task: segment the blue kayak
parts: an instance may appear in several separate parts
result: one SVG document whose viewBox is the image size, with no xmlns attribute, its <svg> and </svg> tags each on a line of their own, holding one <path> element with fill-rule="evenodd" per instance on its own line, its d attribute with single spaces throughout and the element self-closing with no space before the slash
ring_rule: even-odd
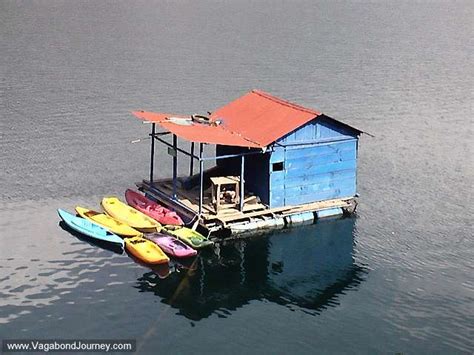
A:
<svg viewBox="0 0 474 355">
<path fill-rule="evenodd" d="M 118 236 L 110 232 L 106 229 L 97 224 L 83 218 L 75 216 L 61 209 L 58 209 L 58 213 L 61 218 L 69 227 L 78 232 L 92 238 L 111 243 L 118 244 L 123 248 L 124 246 L 124 241 Z"/>
</svg>

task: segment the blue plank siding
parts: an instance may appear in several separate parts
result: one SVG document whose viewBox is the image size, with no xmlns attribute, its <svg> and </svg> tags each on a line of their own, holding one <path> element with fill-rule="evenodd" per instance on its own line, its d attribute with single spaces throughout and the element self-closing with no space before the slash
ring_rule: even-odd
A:
<svg viewBox="0 0 474 355">
<path fill-rule="evenodd" d="M 329 155 L 343 151 L 349 150 L 353 151 L 354 147 L 354 143 L 355 139 L 350 140 L 320 144 L 305 145 L 304 147 L 298 146 L 287 147 L 285 154 L 285 158 L 289 160 L 297 158 L 304 156 L 308 157 L 315 156 Z"/>
<path fill-rule="evenodd" d="M 285 206 L 285 195 L 284 190 L 280 191 L 275 191 L 271 190 L 270 193 L 270 207 L 278 207 Z"/>
<path fill-rule="evenodd" d="M 323 115 L 293 131 L 277 141 L 273 148 L 264 154 L 247 156 L 245 167 L 245 182 L 246 190 L 251 191 L 258 195 L 262 202 L 274 207 L 303 204 L 330 199 L 355 196 L 356 192 L 356 179 L 358 136 L 359 132 L 333 119 Z M 240 158 L 220 160 L 217 163 L 227 175 L 238 175 L 240 171 Z M 248 148 L 217 146 L 216 151 L 217 155 L 232 154 L 248 151 Z"/>
<path fill-rule="evenodd" d="M 357 139 L 351 138 L 344 141 L 307 144 L 303 147 L 295 145 L 283 147 L 279 147 L 276 158 L 271 157 L 272 166 L 270 170 L 270 207 L 276 207 L 290 205 L 296 205 L 329 199 L 354 196 L 356 192 L 356 173 Z M 283 158 L 284 171 L 273 172 L 273 162 L 279 162 Z"/>
<path fill-rule="evenodd" d="M 288 190 L 292 187 L 304 186 L 310 184 L 317 184 L 323 182 L 332 182 L 340 180 L 351 179 L 353 180 L 355 177 L 355 167 L 351 169 L 331 171 L 329 172 L 318 174 L 308 173 L 310 174 L 285 178 L 284 185 L 285 189 Z"/>
<path fill-rule="evenodd" d="M 283 137 L 277 142 L 283 145 L 300 144 L 298 143 L 309 142 L 313 143 L 327 141 L 333 141 L 345 139 L 355 138 L 357 134 L 354 130 L 329 117 L 323 115 L 311 121 Z"/>
<path fill-rule="evenodd" d="M 297 205 L 319 201 L 327 200 L 342 197 L 351 197 L 350 191 L 343 191 L 340 189 L 333 189 L 335 190 L 324 191 L 320 192 L 316 197 L 312 194 L 306 195 L 292 196 L 285 198 L 285 205 Z"/>
<path fill-rule="evenodd" d="M 285 176 L 285 171 L 274 171 L 273 167 L 275 163 L 283 163 L 283 167 L 284 169 L 285 157 L 285 148 L 280 146 L 276 146 L 271 154 L 270 159 L 270 174 L 269 189 L 270 187 L 269 196 L 269 203 L 270 207 L 277 207 L 284 206 L 285 200 L 284 184 Z"/>
<path fill-rule="evenodd" d="M 306 184 L 290 187 L 285 186 L 285 197 L 294 197 L 298 195 L 303 195 L 312 194 L 315 196 L 317 196 L 319 192 L 324 191 L 339 189 L 343 191 L 351 191 L 353 184 L 354 176 L 349 176 L 345 178 L 331 179 L 316 179 Z"/>
<path fill-rule="evenodd" d="M 276 146 L 271 154 L 270 161 L 270 163 L 280 162 L 283 162 L 285 158 L 285 151 L 284 147 L 281 147 L 277 146 L 277 148 Z"/>
<path fill-rule="evenodd" d="M 331 171 L 334 167 L 337 171 L 339 166 L 349 166 L 355 163 L 354 151 L 341 154 L 321 157 L 319 158 L 303 158 L 300 160 L 285 160 L 285 170 L 294 175 L 294 171 L 298 171 L 301 173 L 309 174 L 311 172 L 315 173 L 327 171 Z"/>
<path fill-rule="evenodd" d="M 323 172 L 315 174 L 312 173 L 306 174 L 304 170 L 298 171 L 299 175 L 289 176 L 286 174 L 287 172 L 280 174 L 271 174 L 271 190 L 285 189 L 286 188 L 303 185 L 303 184 L 312 183 L 313 181 L 330 180 L 349 178 L 353 178 L 355 175 L 356 166 L 354 164 L 353 168 L 349 168 L 341 167 L 341 170 L 335 170 Z M 338 169 L 338 167 L 334 167 L 333 169 Z"/>
</svg>

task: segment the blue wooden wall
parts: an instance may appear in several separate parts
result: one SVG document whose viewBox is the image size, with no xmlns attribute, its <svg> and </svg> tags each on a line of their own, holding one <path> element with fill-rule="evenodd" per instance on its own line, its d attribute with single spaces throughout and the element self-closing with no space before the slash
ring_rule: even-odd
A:
<svg viewBox="0 0 474 355">
<path fill-rule="evenodd" d="M 357 144 L 357 136 L 358 132 L 328 117 L 323 117 L 312 121 L 296 130 L 279 140 L 275 149 L 270 158 L 270 207 L 276 207 L 290 205 L 296 205 L 336 198 L 355 196 L 356 192 Z M 275 171 L 275 167 L 282 168 L 274 163 L 283 163 L 283 170 Z"/>
<path fill-rule="evenodd" d="M 247 156 L 245 167 L 245 182 L 246 190 L 251 191 L 258 195 L 263 202 L 273 207 L 296 205 L 337 198 L 354 196 L 356 192 L 357 146 L 359 132 L 324 115 L 312 121 L 283 137 L 275 144 L 273 150 L 264 154 Z M 218 164 L 228 175 L 240 175 L 240 158 L 234 159 L 218 160 Z M 217 146 L 216 151 L 217 155 L 233 154 L 249 151 L 245 148 Z"/>
<path fill-rule="evenodd" d="M 271 165 L 270 182 L 270 206 L 274 207 L 301 204 L 336 198 L 354 196 L 356 192 L 356 138 L 351 140 L 317 144 L 302 148 L 296 146 L 280 148 L 272 154 L 270 161 Z M 284 171 L 273 171 L 274 163 L 284 161 Z"/>
<path fill-rule="evenodd" d="M 327 116 L 323 115 L 281 138 L 277 143 L 284 145 L 311 143 L 330 141 L 341 140 L 355 138 L 357 134 L 355 130 Z"/>
</svg>

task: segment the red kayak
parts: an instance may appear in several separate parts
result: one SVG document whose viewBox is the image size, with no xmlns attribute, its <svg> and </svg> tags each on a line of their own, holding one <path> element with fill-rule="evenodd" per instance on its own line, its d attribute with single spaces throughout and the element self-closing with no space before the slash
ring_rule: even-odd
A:
<svg viewBox="0 0 474 355">
<path fill-rule="evenodd" d="M 182 220 L 175 212 L 170 210 L 147 198 L 141 194 L 137 192 L 130 189 L 127 189 L 125 193 L 125 197 L 128 204 L 132 207 L 136 209 L 161 223 L 165 225 L 178 225 L 180 226 L 184 224 Z"/>
</svg>

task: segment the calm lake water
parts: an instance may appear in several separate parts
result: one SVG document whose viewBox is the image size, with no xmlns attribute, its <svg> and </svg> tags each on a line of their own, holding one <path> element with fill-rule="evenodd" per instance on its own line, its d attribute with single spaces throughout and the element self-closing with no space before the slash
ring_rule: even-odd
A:
<svg viewBox="0 0 474 355">
<path fill-rule="evenodd" d="M 472 353 L 474 348 L 473 133 L 473 2 L 402 2 L 244 1 L 37 1 L 0 1 L 0 338 L 134 338 L 140 353 L 360 353 L 374 354 L 391 353 Z M 98 208 L 102 196 L 122 193 L 148 174 L 149 142 L 130 144 L 132 140 L 146 137 L 149 129 L 129 114 L 135 109 L 182 113 L 211 111 L 255 87 L 326 113 L 375 135 L 361 137 L 358 176 L 360 203 L 356 218 L 332 220 L 223 247 L 218 255 L 205 253 L 188 265 L 172 264 L 169 270 L 151 270 L 133 262 L 129 257 L 95 246 L 61 229 L 56 208 L 73 209 L 76 204 Z M 160 176 L 169 176 L 171 164 L 162 150 L 156 158 Z"/>
</svg>

